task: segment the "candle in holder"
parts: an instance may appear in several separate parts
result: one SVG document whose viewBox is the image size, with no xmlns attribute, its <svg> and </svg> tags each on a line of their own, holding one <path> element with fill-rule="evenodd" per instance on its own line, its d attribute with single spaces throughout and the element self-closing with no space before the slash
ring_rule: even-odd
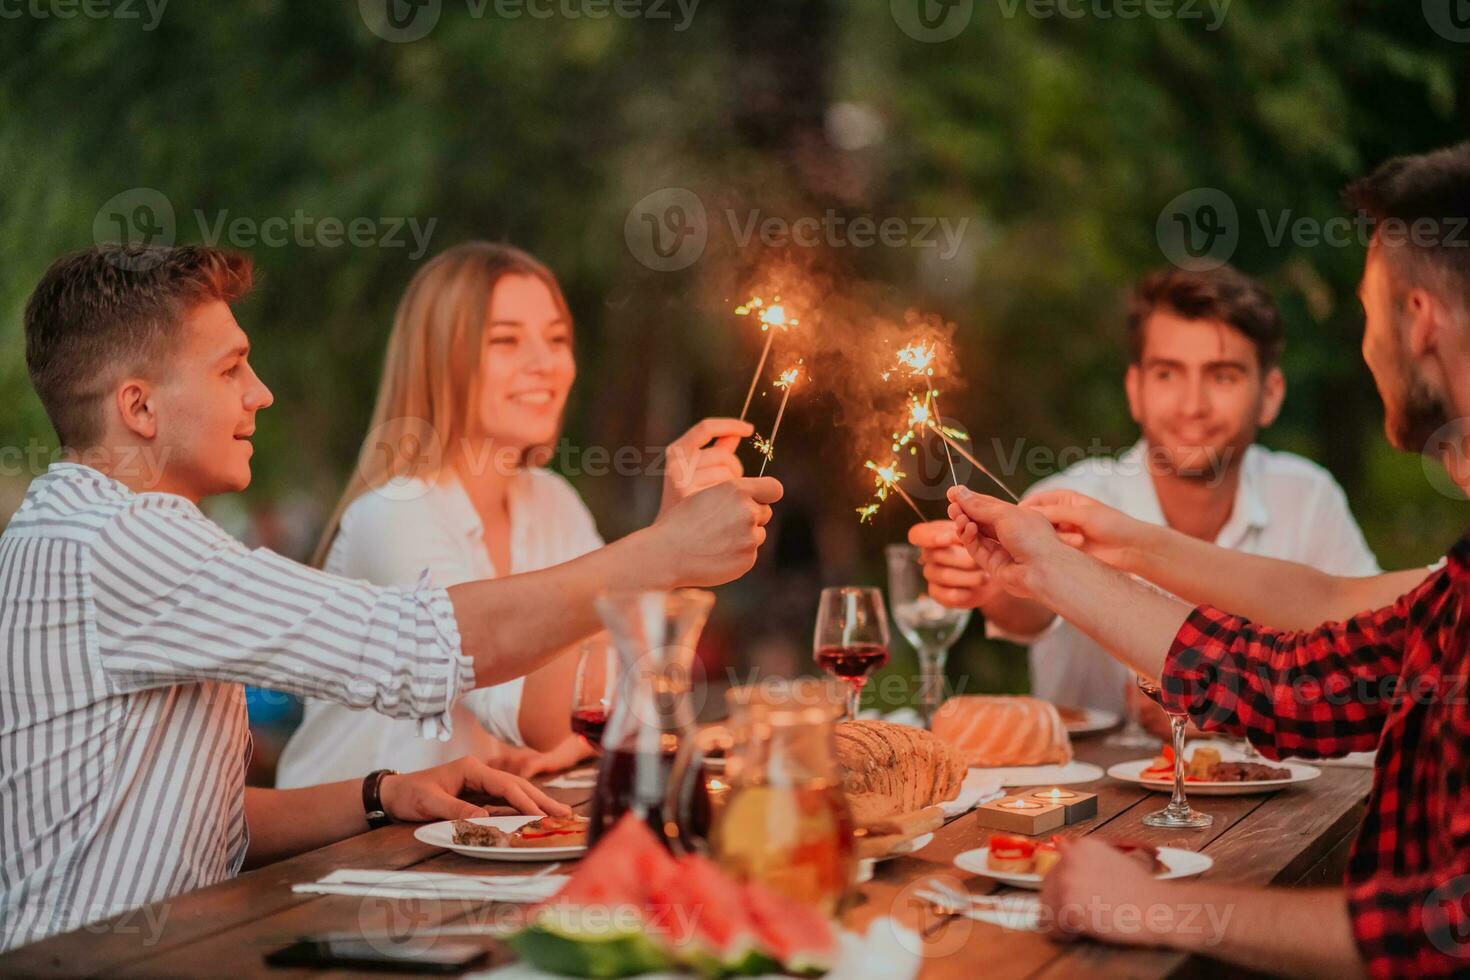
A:
<svg viewBox="0 0 1470 980">
<path fill-rule="evenodd" d="M 1009 796 L 983 804 L 976 809 L 978 823 L 983 828 L 1027 835 L 1040 835 L 1063 826 L 1065 822 L 1065 808 L 1061 804 L 1017 796 Z"/>
<path fill-rule="evenodd" d="M 1055 804 L 1063 807 L 1066 825 L 1095 817 L 1098 809 L 1098 799 L 1096 794 L 1054 787 L 1049 789 L 1033 791 L 1028 798 L 1047 803 Z"/>
</svg>

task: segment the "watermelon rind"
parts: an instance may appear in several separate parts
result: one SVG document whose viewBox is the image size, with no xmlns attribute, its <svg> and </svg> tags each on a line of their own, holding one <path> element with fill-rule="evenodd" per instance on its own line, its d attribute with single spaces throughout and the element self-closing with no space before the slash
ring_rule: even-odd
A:
<svg viewBox="0 0 1470 980">
<path fill-rule="evenodd" d="M 667 969 L 674 964 L 662 948 L 640 928 L 582 928 L 577 910 L 563 907 L 552 914 L 543 914 L 524 929 L 508 938 L 508 942 L 522 959 L 545 971 L 572 977 L 599 978 L 619 978 Z"/>
</svg>

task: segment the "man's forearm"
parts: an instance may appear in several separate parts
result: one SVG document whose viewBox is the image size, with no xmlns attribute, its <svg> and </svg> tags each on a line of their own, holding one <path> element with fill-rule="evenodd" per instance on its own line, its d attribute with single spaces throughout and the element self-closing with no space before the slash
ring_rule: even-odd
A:
<svg viewBox="0 0 1470 980">
<path fill-rule="evenodd" d="M 1422 581 L 1428 570 L 1415 569 L 1359 578 L 1329 575 L 1304 564 L 1228 550 L 1168 528 L 1149 525 L 1127 561 L 1128 570 L 1196 604 L 1208 604 L 1278 630 L 1309 630 L 1324 623 L 1345 620 L 1358 613 L 1387 606 Z"/>
<path fill-rule="evenodd" d="M 567 647 L 603 628 L 592 601 L 607 589 L 668 589 L 680 584 L 668 580 L 669 562 L 654 559 L 646 530 L 636 532 L 612 544 L 574 560 L 539 571 L 453 586 L 448 591 L 455 610 L 463 651 L 474 659 L 477 686 L 488 686 L 527 674 L 549 662 Z"/>
<path fill-rule="evenodd" d="M 1019 637 L 1033 637 L 1045 630 L 1055 618 L 1055 612 L 1040 603 L 1006 594 L 1001 595 L 979 607 L 987 622 L 1007 633 Z"/>
<path fill-rule="evenodd" d="M 250 787 L 245 790 L 246 815 L 250 838 L 245 864 L 247 869 L 277 861 L 369 830 L 362 802 L 362 779 L 356 779 L 289 790 L 281 790 Z"/>
<path fill-rule="evenodd" d="M 1288 976 L 1327 976 L 1346 980 L 1367 975 L 1354 938 L 1345 896 L 1341 890 L 1253 889 L 1203 884 L 1170 885 L 1163 906 L 1182 912 L 1201 928 L 1173 928 L 1160 931 L 1154 938 L 1161 944 L 1184 952 L 1212 956 L 1249 969 Z"/>
<path fill-rule="evenodd" d="M 1058 544 L 1056 553 L 1032 570 L 1028 586 L 1039 601 L 1085 633 L 1133 670 L 1150 677 L 1160 676 L 1168 652 L 1192 608 L 1137 581 L 1126 574 L 1076 550 Z"/>
</svg>

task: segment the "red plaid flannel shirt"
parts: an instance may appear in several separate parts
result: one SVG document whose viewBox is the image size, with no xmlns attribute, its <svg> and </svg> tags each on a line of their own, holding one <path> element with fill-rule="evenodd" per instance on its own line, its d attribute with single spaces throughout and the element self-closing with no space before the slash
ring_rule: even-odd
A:
<svg viewBox="0 0 1470 980">
<path fill-rule="evenodd" d="M 1466 686 L 1470 673 L 1470 621 L 1461 617 L 1470 600 L 1470 538 L 1468 534 L 1450 551 L 1445 566 L 1391 606 L 1305 632 L 1274 631 L 1203 605 L 1191 612 L 1168 656 L 1161 685 L 1168 710 L 1188 713 L 1201 728 L 1244 735 L 1267 757 L 1301 756 L 1327 758 L 1377 749 L 1374 782 L 1364 822 L 1352 853 L 1345 883 L 1353 930 L 1366 964 L 1373 976 L 1470 974 L 1470 717 Z"/>
</svg>

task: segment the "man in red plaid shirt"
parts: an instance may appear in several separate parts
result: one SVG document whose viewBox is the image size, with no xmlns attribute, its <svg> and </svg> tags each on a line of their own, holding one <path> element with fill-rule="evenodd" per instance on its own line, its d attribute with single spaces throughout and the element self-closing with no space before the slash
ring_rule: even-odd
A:
<svg viewBox="0 0 1470 980">
<path fill-rule="evenodd" d="M 1273 630 L 1207 605 L 1194 608 L 1141 584 L 1062 540 L 1052 522 L 1077 535 L 1063 507 L 1031 502 L 1019 507 L 957 489 L 950 510 L 963 541 L 983 568 L 1015 594 L 1044 602 L 1140 673 L 1161 679 L 1166 709 L 1190 715 L 1202 728 L 1244 735 L 1267 756 L 1331 757 L 1377 749 L 1375 779 L 1365 819 L 1352 852 L 1344 890 L 1255 890 L 1203 883 L 1159 883 L 1107 846 L 1086 839 L 1073 845 L 1047 881 L 1043 895 L 1057 932 L 1206 953 L 1256 969 L 1306 975 L 1449 975 L 1470 973 L 1470 622 L 1470 534 L 1453 545 L 1443 565 L 1389 606 L 1305 631 Z M 1395 159 L 1349 189 L 1349 200 L 1373 219 L 1375 229 L 1359 293 L 1366 317 L 1363 352 L 1385 403 L 1387 435 L 1397 448 L 1437 457 L 1462 489 L 1470 490 L 1466 450 L 1470 424 L 1470 143 L 1424 156 Z M 1219 933 L 1207 937 L 1138 911 L 1187 907 L 1213 910 Z"/>
</svg>

